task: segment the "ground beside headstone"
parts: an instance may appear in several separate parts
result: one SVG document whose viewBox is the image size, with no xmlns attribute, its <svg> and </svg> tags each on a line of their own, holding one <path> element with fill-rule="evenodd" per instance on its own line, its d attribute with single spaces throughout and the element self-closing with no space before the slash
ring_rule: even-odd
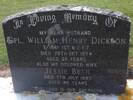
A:
<svg viewBox="0 0 133 100">
<path fill-rule="evenodd" d="M 37 93 L 26 92 L 24 93 L 15 93 L 13 90 L 12 78 L 10 77 L 6 78 L 0 77 L 0 97 L 4 100 L 65 100 L 63 99 L 68 100 L 74 99 L 75 100 L 79 100 L 78 98 L 84 98 L 82 99 L 85 100 L 90 100 L 91 97 L 91 100 L 92 100 L 122 100 L 117 98 L 121 98 L 116 95 L 106 95 L 90 94 L 83 94 L 85 95 L 78 93 L 76 94 L 68 93 L 60 95 L 58 93 L 50 94 L 45 94 L 47 93 L 43 90 Z M 133 80 L 128 80 L 127 86 L 133 90 Z M 128 99 L 131 100 L 132 100 L 132 99 Z M 133 98 L 133 96 L 131 97 Z M 81 99 L 79 99 L 81 100 L 83 100 Z M 127 100 L 126 98 L 125 100 Z M 93 99 L 92 98 L 93 96 Z"/>
</svg>

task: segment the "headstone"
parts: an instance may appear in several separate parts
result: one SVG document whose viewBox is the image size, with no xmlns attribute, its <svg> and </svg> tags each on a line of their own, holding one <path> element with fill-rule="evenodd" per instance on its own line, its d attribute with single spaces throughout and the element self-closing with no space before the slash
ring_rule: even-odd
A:
<svg viewBox="0 0 133 100">
<path fill-rule="evenodd" d="M 118 12 L 113 12 L 109 10 L 105 10 L 96 8 L 76 6 L 63 6 L 55 7 L 50 7 L 39 8 L 31 11 L 22 12 L 8 17 L 3 21 L 3 26 L 9 59 L 15 92 L 30 91 L 35 91 L 44 90 L 54 92 L 78 92 L 82 91 L 90 93 L 111 94 L 113 93 L 118 94 L 124 92 L 126 84 L 127 69 L 128 55 L 129 42 L 130 32 L 130 20 L 124 15 Z"/>
</svg>

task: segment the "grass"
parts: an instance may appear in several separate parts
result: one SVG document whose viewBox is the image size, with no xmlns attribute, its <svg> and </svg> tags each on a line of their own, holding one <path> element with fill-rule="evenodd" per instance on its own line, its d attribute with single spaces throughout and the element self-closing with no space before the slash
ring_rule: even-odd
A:
<svg viewBox="0 0 133 100">
<path fill-rule="evenodd" d="M 112 9 L 114 11 L 120 11 L 122 12 L 131 18 L 131 19 L 133 23 L 133 0 L 0 0 L 0 24 L 4 18 L 5 17 L 9 15 L 14 14 L 14 13 L 29 9 L 35 8 L 38 7 L 42 7 L 48 5 L 61 5 L 68 4 L 81 5 L 97 7 L 109 9 Z M 6 49 L 4 41 L 3 33 L 2 28 L 2 26 L 0 26 L 0 65 L 3 64 L 7 64 L 8 62 Z M 133 35 L 131 35 L 131 44 L 129 52 L 129 56 L 132 57 L 133 57 Z M 133 30 L 133 26 L 132 25 L 131 30 Z"/>
</svg>

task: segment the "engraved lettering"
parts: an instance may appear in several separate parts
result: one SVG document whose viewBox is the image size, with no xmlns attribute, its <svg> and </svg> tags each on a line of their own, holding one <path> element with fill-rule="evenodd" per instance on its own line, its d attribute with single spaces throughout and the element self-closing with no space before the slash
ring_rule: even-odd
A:
<svg viewBox="0 0 133 100">
<path fill-rule="evenodd" d="M 109 17 L 105 19 L 105 26 L 110 27 L 114 27 L 115 29 L 116 25 L 117 19 L 110 17 Z"/>
<path fill-rule="evenodd" d="M 85 13 L 84 14 L 80 14 L 76 13 L 77 14 L 69 13 L 65 13 L 64 16 L 64 21 L 67 23 L 72 23 L 74 21 L 87 21 L 95 25 L 98 25 L 98 20 L 97 16 Z"/>
</svg>

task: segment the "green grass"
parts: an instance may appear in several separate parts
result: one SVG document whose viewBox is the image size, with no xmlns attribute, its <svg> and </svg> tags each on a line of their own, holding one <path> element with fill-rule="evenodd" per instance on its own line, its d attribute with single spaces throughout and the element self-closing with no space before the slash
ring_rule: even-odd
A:
<svg viewBox="0 0 133 100">
<path fill-rule="evenodd" d="M 69 4 L 90 6 L 104 8 L 108 9 L 112 9 L 114 11 L 120 11 L 122 12 L 131 18 L 132 22 L 133 20 L 133 0 L 0 0 L 0 24 L 4 18 L 5 17 L 11 14 L 15 14 L 14 13 L 28 9 L 30 9 L 38 7 L 42 7 L 48 5 L 58 5 Z M 8 62 L 6 50 L 4 40 L 2 28 L 2 26 L 0 26 L 0 65 L 3 64 L 7 64 Z M 129 52 L 129 56 L 132 57 L 133 57 L 133 46 L 132 46 L 131 45 Z M 131 44 L 133 45 L 133 35 L 131 37 Z M 132 31 L 133 29 L 133 25 L 131 29 Z"/>
</svg>

